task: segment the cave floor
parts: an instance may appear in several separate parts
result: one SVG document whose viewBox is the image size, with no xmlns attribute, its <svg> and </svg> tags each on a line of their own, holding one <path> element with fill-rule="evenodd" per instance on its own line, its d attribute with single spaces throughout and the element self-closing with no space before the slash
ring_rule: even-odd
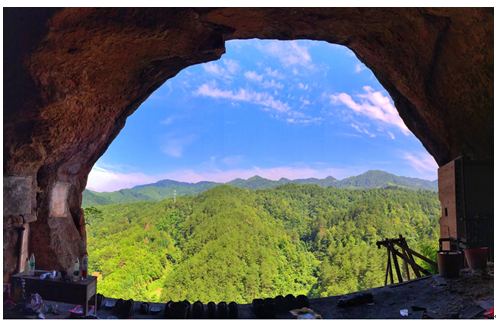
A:
<svg viewBox="0 0 496 324">
<path fill-rule="evenodd" d="M 493 264 L 489 263 L 487 269 L 474 271 L 469 269 L 462 270 L 459 278 L 451 279 L 442 278 L 437 274 L 412 280 L 398 284 L 394 284 L 346 295 L 313 299 L 309 300 L 310 308 L 324 319 L 424 319 L 429 318 L 440 319 L 459 318 L 463 319 L 476 318 L 483 318 L 486 311 L 494 307 L 494 285 Z M 370 293 L 373 298 L 372 302 L 354 306 L 338 307 L 337 302 L 342 298 L 347 298 L 364 293 Z M 162 310 L 157 313 L 144 315 L 139 312 L 141 302 L 135 302 L 133 319 L 164 319 L 164 303 L 149 303 L 150 307 L 159 306 Z M 61 315 L 45 314 L 45 319 L 63 319 L 78 318 L 68 311 L 76 306 L 57 302 Z M 251 309 L 251 304 L 238 305 L 238 319 L 258 319 Z M 112 315 L 112 308 L 103 306 L 97 312 L 97 316 L 101 319 L 106 319 Z M 34 318 L 37 316 L 24 316 L 12 311 L 4 309 L 4 319 L 13 318 Z M 289 313 L 276 315 L 276 319 L 291 319 L 296 317 Z M 401 316 L 400 310 L 408 310 L 408 316 Z M 204 305 L 204 318 L 207 318 L 206 313 L 206 305 Z M 55 304 L 55 302 L 46 301 L 45 304 Z"/>
</svg>

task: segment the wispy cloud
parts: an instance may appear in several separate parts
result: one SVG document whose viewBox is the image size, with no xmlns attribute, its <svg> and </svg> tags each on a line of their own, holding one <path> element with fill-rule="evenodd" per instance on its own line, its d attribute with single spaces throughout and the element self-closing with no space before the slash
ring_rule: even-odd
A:
<svg viewBox="0 0 496 324">
<path fill-rule="evenodd" d="M 277 111 L 282 112 L 287 112 L 291 109 L 288 104 L 275 99 L 273 96 L 266 92 L 256 92 L 249 89 L 245 89 L 241 88 L 235 93 L 231 91 L 223 90 L 217 88 L 215 82 L 210 84 L 206 83 L 200 86 L 194 93 L 195 95 L 199 95 L 216 98 L 224 98 L 239 101 L 244 101 L 249 102 L 271 108 Z"/>
<path fill-rule="evenodd" d="M 265 69 L 268 76 L 275 77 L 280 79 L 285 78 L 283 77 L 285 76 L 280 73 L 279 73 L 277 69 L 273 71 L 272 70 L 270 67 L 268 67 Z"/>
<path fill-rule="evenodd" d="M 238 164 L 241 163 L 242 159 L 242 156 L 238 155 L 236 156 L 229 156 L 223 159 L 222 158 L 222 163 L 229 166 L 233 166 Z"/>
<path fill-rule="evenodd" d="M 176 119 L 178 119 L 178 117 L 176 116 L 171 116 L 164 120 L 159 122 L 162 125 L 169 125 Z"/>
<path fill-rule="evenodd" d="M 395 139 L 395 138 L 394 134 L 388 131 L 388 133 L 393 140 Z"/>
<path fill-rule="evenodd" d="M 279 82 L 276 83 L 272 78 L 270 82 L 266 81 L 262 83 L 262 86 L 266 88 L 272 87 L 273 88 L 280 89 L 284 88 L 284 85 Z"/>
<path fill-rule="evenodd" d="M 186 146 L 187 146 L 193 143 L 197 137 L 197 136 L 193 134 L 183 135 L 179 135 L 175 133 L 171 132 L 171 133 L 166 134 L 163 140 L 163 144 L 160 147 L 161 151 L 170 156 L 175 157 L 181 157 Z"/>
<path fill-rule="evenodd" d="M 219 64 L 213 62 L 209 62 L 205 64 L 202 65 L 205 71 L 219 78 L 230 79 L 232 79 L 234 74 L 240 69 L 240 67 L 239 62 L 229 59 L 226 59 L 222 60 L 223 65 L 224 63 L 225 68 L 220 66 Z"/>
<path fill-rule="evenodd" d="M 376 137 L 376 135 L 371 133 L 366 129 L 365 128 L 361 128 L 357 125 L 352 123 L 350 126 L 351 126 L 357 130 L 358 132 L 367 134 L 368 135 L 371 137 Z"/>
<path fill-rule="evenodd" d="M 366 68 L 365 65 L 360 63 L 361 64 L 356 64 L 355 67 L 355 73 L 359 73 Z"/>
<path fill-rule="evenodd" d="M 298 85 L 299 88 L 302 89 L 307 90 L 308 88 L 308 84 L 305 85 L 300 82 Z"/>
<path fill-rule="evenodd" d="M 227 69 L 231 74 L 235 74 L 240 68 L 239 62 L 236 61 L 231 59 L 224 59 L 223 62 L 225 65 Z"/>
<path fill-rule="evenodd" d="M 378 120 L 398 127 L 406 136 L 410 135 L 410 132 L 399 115 L 397 111 L 388 98 L 378 91 L 374 91 L 370 86 L 364 86 L 365 93 L 355 95 L 358 102 L 354 101 L 351 96 L 346 93 L 342 93 L 330 95 L 331 103 L 335 105 L 344 105 L 351 109 L 358 114 L 362 114 L 373 120 Z"/>
<path fill-rule="evenodd" d="M 405 160 L 418 172 L 423 175 L 427 178 L 432 179 L 437 179 L 437 172 L 438 166 L 433 157 L 427 153 L 421 152 L 402 152 L 400 157 Z"/>
<path fill-rule="evenodd" d="M 285 67 L 292 65 L 299 65 L 303 66 L 307 68 L 313 68 L 315 67 L 311 64 L 312 60 L 309 54 L 306 46 L 299 45 L 296 41 L 270 41 L 272 42 L 256 43 L 256 47 L 262 52 L 271 56 L 277 57 L 282 63 Z"/>
<path fill-rule="evenodd" d="M 262 75 L 258 75 L 256 72 L 252 71 L 246 71 L 244 74 L 245 77 L 249 79 L 254 81 L 261 82 L 261 81 L 263 77 Z"/>
</svg>

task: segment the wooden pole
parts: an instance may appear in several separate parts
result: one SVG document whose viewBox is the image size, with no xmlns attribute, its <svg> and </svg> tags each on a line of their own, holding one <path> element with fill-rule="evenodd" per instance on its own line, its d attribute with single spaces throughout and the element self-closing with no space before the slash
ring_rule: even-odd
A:
<svg viewBox="0 0 496 324">
<path fill-rule="evenodd" d="M 388 258 L 386 271 L 385 284 L 386 286 L 387 284 L 389 270 L 391 266 L 390 253 L 388 248 Z M 392 277 L 391 278 L 392 280 Z"/>
<path fill-rule="evenodd" d="M 392 264 L 390 261 L 389 266 L 389 273 L 391 284 L 394 284 L 394 279 L 392 269 Z M 390 245 L 388 243 L 387 247 L 388 251 L 388 258 L 389 258 L 391 253 L 390 249 Z"/>
<path fill-rule="evenodd" d="M 411 280 L 409 271 L 408 264 L 405 259 L 404 261 L 403 259 L 405 268 L 408 281 Z M 400 233 L 399 237 L 402 241 L 400 242 L 406 246 L 407 246 L 406 240 L 405 240 L 401 234 Z M 402 254 L 406 256 L 404 247 L 401 244 L 399 245 L 402 249 Z"/>
<path fill-rule="evenodd" d="M 392 256 L 396 270 L 398 278 L 399 283 L 403 282 L 403 281 L 400 269 L 398 263 L 398 261 L 396 255 L 397 252 L 395 251 L 393 246 L 391 246 L 392 252 L 393 253 Z"/>
<path fill-rule="evenodd" d="M 409 263 L 412 267 L 414 269 L 416 269 L 422 272 L 427 275 L 431 275 L 431 274 L 428 270 L 424 269 L 404 256 L 396 251 L 392 251 L 395 252 L 397 256 L 398 256 Z M 393 256 L 395 255 L 393 252 Z"/>
<path fill-rule="evenodd" d="M 438 264 L 416 252 L 412 250 L 408 247 L 406 247 L 404 248 L 412 254 L 418 257 L 424 261 L 428 263 L 437 268 L 438 266 Z"/>
</svg>

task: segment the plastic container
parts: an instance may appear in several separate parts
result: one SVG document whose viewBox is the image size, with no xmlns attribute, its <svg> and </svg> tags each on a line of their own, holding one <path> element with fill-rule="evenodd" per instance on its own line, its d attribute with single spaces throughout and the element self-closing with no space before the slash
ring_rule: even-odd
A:
<svg viewBox="0 0 496 324">
<path fill-rule="evenodd" d="M 79 280 L 79 260 L 77 257 L 76 262 L 74 266 L 73 279 L 74 282 L 78 282 Z"/>
<path fill-rule="evenodd" d="M 486 247 L 480 247 L 482 248 L 470 249 L 464 251 L 465 255 L 465 257 L 470 268 L 474 270 L 477 269 L 485 269 L 487 265 L 487 252 L 488 248 Z"/>
<path fill-rule="evenodd" d="M 456 278 L 459 276 L 459 272 L 461 268 L 462 259 L 462 255 L 460 251 L 438 251 L 437 253 L 438 265 L 439 273 L 441 277 L 448 278 Z"/>
<path fill-rule="evenodd" d="M 29 275 L 32 276 L 36 275 L 35 274 L 35 258 L 34 253 L 32 253 L 29 261 L 30 263 Z"/>
<path fill-rule="evenodd" d="M 87 280 L 88 274 L 88 254 L 86 253 L 84 253 L 84 255 L 82 259 L 81 270 L 81 280 Z"/>
</svg>

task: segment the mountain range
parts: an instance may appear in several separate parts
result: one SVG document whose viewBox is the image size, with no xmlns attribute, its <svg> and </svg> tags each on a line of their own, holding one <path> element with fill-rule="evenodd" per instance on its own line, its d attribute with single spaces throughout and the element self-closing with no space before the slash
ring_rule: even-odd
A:
<svg viewBox="0 0 496 324">
<path fill-rule="evenodd" d="M 324 179 L 318 179 L 314 178 L 290 180 L 285 178 L 275 181 L 263 178 L 259 176 L 254 176 L 246 180 L 238 178 L 226 183 L 226 184 L 234 187 L 238 187 L 250 190 L 273 188 L 286 183 L 315 184 L 325 188 L 331 186 L 336 188 L 349 189 L 361 189 L 382 188 L 390 186 L 402 187 L 413 190 L 424 189 L 437 191 L 438 185 L 438 180 L 433 181 L 394 175 L 383 171 L 375 170 L 371 170 L 360 175 L 338 180 L 331 176 Z M 98 206 L 138 201 L 159 201 L 164 199 L 173 197 L 175 189 L 177 196 L 192 194 L 196 195 L 202 192 L 223 184 L 218 182 L 203 181 L 196 183 L 189 183 L 165 179 L 155 183 L 135 186 L 131 189 L 124 189 L 112 192 L 97 192 L 86 189 L 83 192 L 83 198 L 82 207 Z"/>
</svg>

